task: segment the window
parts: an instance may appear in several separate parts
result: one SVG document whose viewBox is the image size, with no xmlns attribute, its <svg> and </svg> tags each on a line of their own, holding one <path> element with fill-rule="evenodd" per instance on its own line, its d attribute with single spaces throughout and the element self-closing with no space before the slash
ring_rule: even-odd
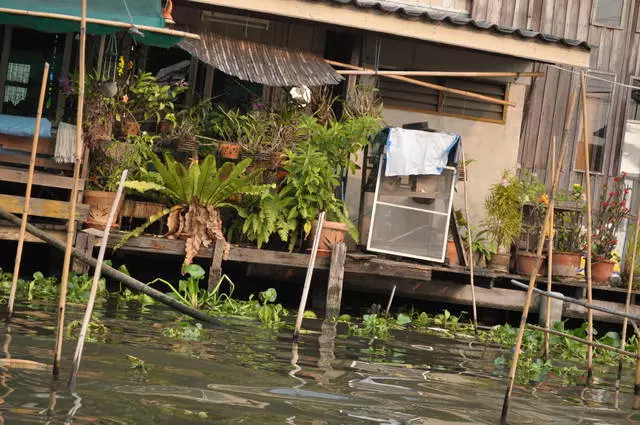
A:
<svg viewBox="0 0 640 425">
<path fill-rule="evenodd" d="M 504 123 L 506 118 L 506 108 L 502 105 L 490 103 L 459 95 L 439 91 L 391 79 L 380 78 L 380 90 L 385 107 L 442 115 L 500 123 Z M 448 87 L 472 92 L 504 100 L 507 96 L 507 85 L 499 83 L 448 78 L 415 78 L 423 81 Z"/>
<path fill-rule="evenodd" d="M 625 131 L 623 140 L 620 167 L 620 172 L 624 172 L 636 178 L 640 177 L 640 161 L 637 154 L 640 150 L 640 77 L 631 77 L 631 85 L 639 88 L 630 90 L 627 108 Z"/>
<path fill-rule="evenodd" d="M 607 27 L 619 28 L 623 26 L 623 18 L 626 0 L 596 0 L 594 6 L 592 20 L 592 24 Z"/>
<path fill-rule="evenodd" d="M 615 76 L 613 75 L 593 72 L 589 72 L 586 77 L 587 102 L 589 125 L 589 151 L 590 171 L 598 173 L 603 172 L 605 147 L 609 134 L 611 106 L 615 84 Z M 585 156 L 584 143 L 580 141 L 577 148 L 575 162 L 575 171 L 584 171 Z M 579 141 L 582 138 L 580 134 Z"/>
</svg>

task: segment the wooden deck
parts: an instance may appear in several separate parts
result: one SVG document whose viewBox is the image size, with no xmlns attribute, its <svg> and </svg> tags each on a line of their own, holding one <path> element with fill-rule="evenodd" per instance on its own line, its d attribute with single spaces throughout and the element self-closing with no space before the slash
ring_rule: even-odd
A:
<svg viewBox="0 0 640 425">
<path fill-rule="evenodd" d="M 385 300 L 393 285 L 397 285 L 396 296 L 401 297 L 440 302 L 448 304 L 471 305 L 471 292 L 468 269 L 459 266 L 427 265 L 379 258 L 375 255 L 356 252 L 348 254 L 344 267 L 344 289 L 380 294 Z M 305 254 L 264 250 L 248 247 L 232 246 L 226 261 L 248 264 L 247 274 L 257 277 L 265 277 L 301 285 L 309 261 L 309 255 Z M 527 293 L 510 284 L 510 279 L 517 279 L 526 283 L 528 278 L 518 275 L 497 273 L 481 268 L 476 274 L 476 279 L 479 283 L 475 290 L 478 307 L 506 311 L 521 311 Z M 150 236 L 143 236 L 130 240 L 121 251 L 178 256 L 184 256 L 184 241 Z M 624 307 L 625 290 L 621 288 L 601 287 L 594 287 L 594 303 L 621 311 Z M 553 281 L 553 290 L 582 300 L 587 287 L 582 281 Z M 563 318 L 586 318 L 586 312 L 582 307 L 565 304 Z M 88 238 L 84 246 L 91 247 L 98 243 L 102 232 L 89 229 L 79 235 Z M 594 312 L 595 321 L 618 322 L 619 318 L 604 313 Z M 328 270 L 330 266 L 330 257 L 319 257 L 314 268 L 318 270 Z M 214 258 L 214 247 L 201 249 L 196 257 L 210 259 Z M 634 291 L 631 313 L 640 314 L 640 308 L 635 300 L 640 291 Z M 123 234 L 110 235 L 108 247 L 115 246 Z M 536 312 L 542 297 L 535 295 L 531 311 Z M 546 279 L 541 278 L 536 282 L 539 288 L 546 289 Z"/>
</svg>

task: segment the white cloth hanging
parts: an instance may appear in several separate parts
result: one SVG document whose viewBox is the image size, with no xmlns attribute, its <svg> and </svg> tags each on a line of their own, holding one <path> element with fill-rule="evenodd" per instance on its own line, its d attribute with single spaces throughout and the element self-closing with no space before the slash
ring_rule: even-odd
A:
<svg viewBox="0 0 640 425">
<path fill-rule="evenodd" d="M 73 163 L 75 159 L 76 143 L 76 126 L 62 122 L 60 122 L 58 126 L 54 154 L 54 159 L 56 163 Z"/>
<path fill-rule="evenodd" d="M 386 161 L 385 176 L 433 175 L 440 175 L 448 162 L 449 153 L 459 140 L 459 135 L 441 132 L 429 132 L 418 130 L 411 130 L 399 128 L 390 128 L 386 146 Z"/>
</svg>

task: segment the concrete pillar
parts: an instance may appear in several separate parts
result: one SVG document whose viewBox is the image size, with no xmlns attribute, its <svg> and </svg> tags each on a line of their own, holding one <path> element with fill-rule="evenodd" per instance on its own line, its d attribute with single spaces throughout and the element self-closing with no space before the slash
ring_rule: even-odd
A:
<svg viewBox="0 0 640 425">
<path fill-rule="evenodd" d="M 550 327 L 552 327 L 554 323 L 562 320 L 563 306 L 563 301 L 555 298 L 550 298 L 550 309 L 551 313 L 550 318 Z M 538 322 L 540 326 L 545 326 L 546 312 L 546 297 L 540 295 L 539 300 L 539 320 Z M 552 292 L 552 294 L 557 295 L 563 295 L 557 292 Z"/>
</svg>

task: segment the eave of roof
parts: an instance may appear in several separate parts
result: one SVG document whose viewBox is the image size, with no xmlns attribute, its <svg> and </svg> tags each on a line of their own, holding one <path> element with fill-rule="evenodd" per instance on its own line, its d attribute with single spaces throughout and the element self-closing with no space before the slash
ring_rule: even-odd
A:
<svg viewBox="0 0 640 425">
<path fill-rule="evenodd" d="M 397 2 L 380 0 L 304 0 L 312 2 L 325 2 L 336 3 L 342 5 L 350 5 L 365 9 L 374 9 L 383 12 L 397 15 L 404 18 L 419 19 L 431 22 L 439 22 L 448 24 L 454 26 L 468 26 L 479 30 L 492 31 L 498 34 L 511 35 L 515 35 L 525 39 L 537 39 L 544 42 L 551 43 L 559 43 L 569 47 L 579 47 L 590 51 L 592 46 L 588 42 L 572 39 L 560 37 L 531 30 L 514 28 L 502 26 L 484 21 L 479 21 L 461 16 L 458 14 L 450 14 L 429 9 L 424 7 L 398 3 Z"/>
</svg>

